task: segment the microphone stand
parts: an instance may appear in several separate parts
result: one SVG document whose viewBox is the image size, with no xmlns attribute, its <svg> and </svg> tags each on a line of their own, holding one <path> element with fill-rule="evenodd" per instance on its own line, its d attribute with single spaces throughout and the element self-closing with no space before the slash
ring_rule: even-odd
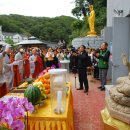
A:
<svg viewBox="0 0 130 130">
<path fill-rule="evenodd" d="M 76 80 L 77 76 L 76 78 L 76 73 L 74 73 L 75 79 L 75 89 L 76 87 Z"/>
</svg>

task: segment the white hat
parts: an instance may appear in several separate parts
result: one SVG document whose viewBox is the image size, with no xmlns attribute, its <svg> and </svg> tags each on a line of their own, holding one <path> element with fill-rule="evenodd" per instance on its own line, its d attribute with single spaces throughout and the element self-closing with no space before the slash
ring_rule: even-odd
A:
<svg viewBox="0 0 130 130">
<path fill-rule="evenodd" d="M 11 47 L 11 45 L 6 45 L 5 47 L 5 51 L 8 51 Z"/>
</svg>

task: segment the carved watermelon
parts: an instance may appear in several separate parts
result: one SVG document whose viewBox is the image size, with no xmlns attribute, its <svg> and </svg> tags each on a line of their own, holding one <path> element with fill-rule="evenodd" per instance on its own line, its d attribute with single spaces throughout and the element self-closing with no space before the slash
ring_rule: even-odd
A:
<svg viewBox="0 0 130 130">
<path fill-rule="evenodd" d="M 31 85 L 25 90 L 24 95 L 24 97 L 27 97 L 28 101 L 29 102 L 30 102 L 34 105 L 38 104 L 39 101 L 40 103 L 41 96 L 41 92 L 39 88 L 35 86 Z"/>
</svg>

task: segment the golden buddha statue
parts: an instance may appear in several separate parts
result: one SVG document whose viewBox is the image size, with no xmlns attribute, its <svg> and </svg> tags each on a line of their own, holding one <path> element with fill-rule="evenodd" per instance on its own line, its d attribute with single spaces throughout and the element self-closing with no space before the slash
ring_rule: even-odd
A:
<svg viewBox="0 0 130 130">
<path fill-rule="evenodd" d="M 90 31 L 88 33 L 87 31 L 87 36 L 97 36 L 97 34 L 94 27 L 95 23 L 95 12 L 93 8 L 93 5 L 89 5 L 90 15 L 89 13 L 88 19 L 89 27 Z"/>
</svg>

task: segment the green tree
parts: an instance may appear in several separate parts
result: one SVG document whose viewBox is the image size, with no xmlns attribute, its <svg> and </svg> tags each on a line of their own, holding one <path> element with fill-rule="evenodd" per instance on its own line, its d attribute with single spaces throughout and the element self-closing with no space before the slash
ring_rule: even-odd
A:
<svg viewBox="0 0 130 130">
<path fill-rule="evenodd" d="M 67 16 L 61 16 L 53 18 L 43 17 L 31 17 L 19 15 L 13 14 L 9 14 L 11 15 L 0 15 L 0 25 L 2 25 L 2 28 L 4 32 L 15 32 L 25 34 L 28 36 L 30 36 L 32 35 L 38 38 L 40 38 L 40 40 L 52 41 L 57 42 L 61 39 L 64 39 L 67 44 L 69 41 L 69 37 L 72 33 L 73 30 L 72 29 L 71 24 L 77 19 Z"/>
<path fill-rule="evenodd" d="M 96 15 L 95 28 L 95 29 L 100 36 L 100 34 L 101 29 L 103 29 L 106 24 L 106 2 L 107 4 L 106 0 L 88 0 L 89 2 L 89 3 L 93 4 Z M 78 20 L 82 17 L 80 16 L 83 16 L 83 12 L 82 11 L 83 5 L 85 5 L 86 0 L 75 0 L 75 7 L 76 8 L 72 9 L 72 13 Z M 80 28 L 80 36 L 82 36 L 86 35 L 86 33 L 89 29 L 88 25 L 88 21 L 87 20 L 85 16 L 83 20 L 81 20 L 83 25 L 82 24 L 82 28 Z M 72 36 L 73 34 L 75 35 L 70 37 L 76 37 L 75 32 L 76 31 L 72 32 Z M 79 36 L 78 32 L 77 34 L 77 38 Z"/>
<path fill-rule="evenodd" d="M 78 36 L 82 35 L 81 34 L 81 31 L 80 33 L 82 26 L 83 28 L 83 21 L 79 20 L 78 20 L 74 22 L 73 21 L 72 28 L 75 32 L 76 31 Z"/>
<path fill-rule="evenodd" d="M 11 38 L 6 38 L 5 41 L 7 43 L 13 47 L 17 46 L 16 45 Z"/>
</svg>

